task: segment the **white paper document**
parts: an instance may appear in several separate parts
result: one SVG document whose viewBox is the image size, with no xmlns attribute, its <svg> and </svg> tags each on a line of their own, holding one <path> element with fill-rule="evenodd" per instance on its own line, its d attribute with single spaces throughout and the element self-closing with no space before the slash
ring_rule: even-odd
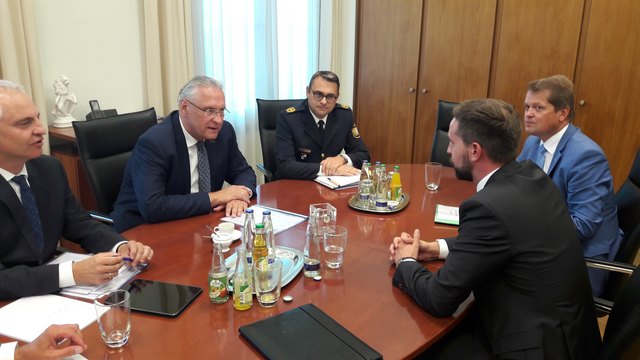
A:
<svg viewBox="0 0 640 360">
<path fill-rule="evenodd" d="M 436 207 L 435 217 L 434 221 L 437 223 L 440 223 L 452 225 L 459 225 L 459 211 L 458 207 L 448 206 L 438 204 Z"/>
<path fill-rule="evenodd" d="M 254 212 L 254 218 L 257 223 L 262 223 L 263 211 L 267 210 L 271 211 L 271 216 L 274 229 L 274 234 L 277 234 L 302 222 L 306 220 L 307 216 L 295 213 L 259 205 L 255 205 L 250 207 Z M 224 221 L 231 222 L 240 226 L 240 227 L 244 226 L 245 214 L 239 217 L 225 217 L 221 219 Z"/>
<path fill-rule="evenodd" d="M 27 342 L 31 342 L 52 324 L 77 324 L 82 329 L 97 320 L 94 304 L 86 302 L 63 297 L 55 295 L 42 295 L 22 298 L 0 308 L 0 333 L 9 337 Z"/>
<path fill-rule="evenodd" d="M 315 181 L 331 189 L 343 189 L 358 186 L 360 178 L 359 173 L 358 175 L 346 176 L 318 176 Z"/>
<path fill-rule="evenodd" d="M 95 299 L 100 294 L 107 291 L 120 288 L 128 281 L 140 272 L 140 268 L 124 265 L 119 270 L 118 275 L 108 282 L 97 286 L 87 286 L 79 285 L 63 288 L 60 294 L 89 299 Z M 81 261 L 91 256 L 92 255 L 65 252 L 50 262 L 49 264 L 57 264 L 69 261 Z"/>
</svg>

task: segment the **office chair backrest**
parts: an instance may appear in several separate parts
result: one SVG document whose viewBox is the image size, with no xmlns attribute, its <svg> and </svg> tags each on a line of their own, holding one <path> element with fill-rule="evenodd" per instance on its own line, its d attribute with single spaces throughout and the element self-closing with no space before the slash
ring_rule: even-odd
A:
<svg viewBox="0 0 640 360">
<path fill-rule="evenodd" d="M 603 339 L 602 360 L 615 360 L 638 359 L 640 352 L 640 267 L 637 267 L 633 272 L 619 295 L 616 299 L 606 325 Z"/>
<path fill-rule="evenodd" d="M 436 125 L 431 154 L 431 161 L 441 163 L 445 166 L 451 166 L 449 157 L 447 153 L 447 149 L 449 141 L 448 134 L 450 123 L 453 117 L 453 108 L 459 103 L 442 100 L 438 100 L 438 109 Z"/>
<path fill-rule="evenodd" d="M 616 261 L 629 262 L 635 257 L 635 252 L 631 253 L 633 250 L 633 244 L 628 244 L 632 246 L 627 246 L 627 239 L 640 223 L 640 150 L 639 148 L 627 178 L 615 196 L 615 200 L 618 212 L 618 220 L 619 226 L 625 234 L 620 248 L 616 257 Z"/>
<path fill-rule="evenodd" d="M 288 108 L 304 100 L 304 99 L 267 100 L 262 99 L 256 99 L 257 103 L 259 130 L 264 166 L 270 175 L 265 175 L 265 182 L 273 181 L 276 168 L 276 158 L 275 154 L 276 134 L 277 116 L 279 112 Z"/>
<path fill-rule="evenodd" d="M 143 111 L 124 114 L 91 121 L 76 121 L 72 123 L 77 139 L 79 155 L 96 199 L 98 210 L 107 214 L 113 210 L 113 205 L 119 192 L 126 164 L 130 154 L 134 147 L 138 138 L 142 134 L 157 122 L 155 109 L 151 108 Z"/>
</svg>

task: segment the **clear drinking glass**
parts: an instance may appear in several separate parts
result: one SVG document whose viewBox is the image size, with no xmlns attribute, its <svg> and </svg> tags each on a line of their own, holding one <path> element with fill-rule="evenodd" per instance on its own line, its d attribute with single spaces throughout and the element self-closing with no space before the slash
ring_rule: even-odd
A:
<svg viewBox="0 0 640 360">
<path fill-rule="evenodd" d="M 276 258 L 263 257 L 256 262 L 253 267 L 254 283 L 256 297 L 259 303 L 263 307 L 271 307 L 275 305 L 280 297 L 282 274 L 282 261 Z"/>
<path fill-rule="evenodd" d="M 311 204 L 309 210 L 310 208 L 310 220 L 314 223 L 317 228 L 317 234 L 321 236 L 324 232 L 325 228 L 329 228 L 336 225 L 337 215 L 337 211 L 335 207 L 328 203 L 320 203 L 318 204 Z"/>
<path fill-rule="evenodd" d="M 127 342 L 129 337 L 131 328 L 130 317 L 130 293 L 125 290 L 119 289 L 103 293 L 94 300 L 94 305 L 101 336 L 106 345 L 112 348 L 116 348 L 124 346 Z"/>
<path fill-rule="evenodd" d="M 430 162 L 425 164 L 425 182 L 426 186 L 429 191 L 436 191 L 439 187 L 441 176 L 442 168 L 442 164 L 437 162 Z"/>
<path fill-rule="evenodd" d="M 323 248 L 324 252 L 324 261 L 328 268 L 333 269 L 339 269 L 342 265 L 344 261 L 344 254 L 346 249 L 348 233 L 346 228 L 342 226 L 335 226 L 328 228 L 324 235 L 324 244 Z"/>
</svg>

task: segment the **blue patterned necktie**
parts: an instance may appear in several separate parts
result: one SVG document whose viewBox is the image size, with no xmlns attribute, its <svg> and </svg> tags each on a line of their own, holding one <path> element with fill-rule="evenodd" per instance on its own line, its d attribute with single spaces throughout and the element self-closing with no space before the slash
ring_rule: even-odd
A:
<svg viewBox="0 0 640 360">
<path fill-rule="evenodd" d="M 206 150 L 204 141 L 199 141 L 197 144 L 197 156 L 198 164 L 197 162 L 199 192 L 205 192 L 207 193 L 211 191 L 211 177 L 209 165 L 208 155 Z"/>
<path fill-rule="evenodd" d="M 12 180 L 19 185 L 22 203 L 31 224 L 34 235 L 39 251 L 42 252 L 44 245 L 44 239 L 41 221 L 40 219 L 37 202 L 34 193 L 27 183 L 24 175 L 17 175 Z"/>
<path fill-rule="evenodd" d="M 535 163 L 544 171 L 545 156 L 547 152 L 543 144 L 540 144 L 536 155 Z"/>
</svg>

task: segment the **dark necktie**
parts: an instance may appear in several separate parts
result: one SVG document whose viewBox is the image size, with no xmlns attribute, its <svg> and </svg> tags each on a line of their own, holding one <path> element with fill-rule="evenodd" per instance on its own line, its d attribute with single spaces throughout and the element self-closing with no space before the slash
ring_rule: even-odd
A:
<svg viewBox="0 0 640 360">
<path fill-rule="evenodd" d="M 199 192 L 205 192 L 207 193 L 211 191 L 211 177 L 209 165 L 208 155 L 206 150 L 204 141 L 199 141 L 197 144 L 197 158 L 198 162 L 197 166 L 198 174 L 198 180 Z"/>
<path fill-rule="evenodd" d="M 324 129 L 325 122 L 323 120 L 319 120 L 318 123 L 318 127 L 322 138 L 324 137 L 325 127 Z"/>
<path fill-rule="evenodd" d="M 534 162 L 544 171 L 544 167 L 545 157 L 547 151 L 544 146 L 543 144 L 540 144 L 537 151 L 536 157 Z"/>
<path fill-rule="evenodd" d="M 44 239 L 41 221 L 40 219 L 37 202 L 34 193 L 27 183 L 24 175 L 17 175 L 12 180 L 19 185 L 22 203 L 31 224 L 34 235 L 39 251 L 42 252 L 44 245 Z"/>
</svg>

